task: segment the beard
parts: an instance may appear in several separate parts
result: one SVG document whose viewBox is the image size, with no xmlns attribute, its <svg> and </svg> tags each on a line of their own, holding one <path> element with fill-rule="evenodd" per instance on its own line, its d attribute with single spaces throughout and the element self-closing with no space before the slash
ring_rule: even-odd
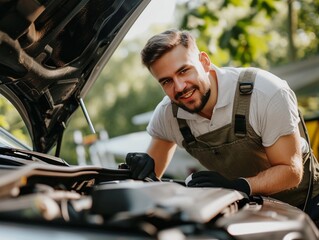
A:
<svg viewBox="0 0 319 240">
<path fill-rule="evenodd" d="M 204 107 L 208 101 L 211 93 L 211 91 L 209 88 L 208 91 L 204 94 L 201 96 L 200 103 L 199 105 L 194 107 L 195 108 L 190 108 L 186 106 L 182 103 L 177 102 L 176 105 L 186 111 L 190 113 L 197 113 L 201 112 L 201 111 Z"/>
</svg>

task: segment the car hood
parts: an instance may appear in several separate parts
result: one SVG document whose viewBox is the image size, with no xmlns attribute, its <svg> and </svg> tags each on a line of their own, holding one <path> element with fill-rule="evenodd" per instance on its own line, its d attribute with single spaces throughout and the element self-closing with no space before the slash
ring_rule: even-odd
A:
<svg viewBox="0 0 319 240">
<path fill-rule="evenodd" d="M 69 118 L 79 106 L 81 101 L 96 79 L 106 63 L 135 20 L 151 0 L 42 0 L 38 1 L 30 0 L 17 1 L 13 0 L 0 1 L 0 93 L 6 97 L 17 109 L 22 117 L 30 133 L 34 150 L 41 152 L 48 152 L 61 137 Z"/>
</svg>

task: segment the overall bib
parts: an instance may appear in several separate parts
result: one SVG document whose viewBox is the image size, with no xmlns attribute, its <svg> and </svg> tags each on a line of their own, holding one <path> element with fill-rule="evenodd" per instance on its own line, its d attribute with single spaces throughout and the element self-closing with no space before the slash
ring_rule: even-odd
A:
<svg viewBox="0 0 319 240">
<path fill-rule="evenodd" d="M 233 107 L 232 122 L 225 126 L 213 131 L 199 136 L 195 138 L 192 133 L 185 119 L 177 118 L 178 105 L 173 104 L 173 113 L 178 122 L 180 130 L 184 139 L 182 143 L 187 152 L 197 159 L 205 167 L 209 170 L 216 171 L 231 180 L 241 177 L 249 177 L 256 176 L 258 173 L 271 167 L 266 155 L 261 138 L 255 132 L 249 123 L 249 113 L 251 94 L 253 90 L 257 69 L 249 68 L 244 70 L 240 74 Z M 311 190 L 314 196 L 319 193 L 319 186 L 317 181 L 318 171 L 318 163 L 311 152 L 304 154 L 304 175 L 299 187 L 278 193 L 270 196 L 296 206 L 298 206 L 305 203 L 307 198 L 311 198 L 307 192 Z M 302 117 L 299 125 L 300 131 L 302 136 L 308 136 L 306 130 Z M 309 189 L 309 181 L 314 175 L 316 180 L 313 188 Z"/>
</svg>

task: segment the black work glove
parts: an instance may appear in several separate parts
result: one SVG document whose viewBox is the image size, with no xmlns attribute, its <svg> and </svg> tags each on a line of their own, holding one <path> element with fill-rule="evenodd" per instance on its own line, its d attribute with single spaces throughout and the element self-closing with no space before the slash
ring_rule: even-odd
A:
<svg viewBox="0 0 319 240">
<path fill-rule="evenodd" d="M 218 187 L 237 190 L 247 194 L 249 197 L 251 194 L 251 189 L 249 184 L 247 180 L 243 178 L 239 178 L 234 180 L 229 180 L 217 172 L 211 171 L 201 171 L 194 173 L 187 177 L 185 181 L 186 186 L 191 187 Z"/>
<path fill-rule="evenodd" d="M 154 170 L 155 164 L 153 159 L 146 153 L 128 153 L 126 157 L 126 162 L 129 167 L 131 171 L 131 177 L 134 179 L 141 180 L 145 180 L 146 177 L 150 178 L 155 181 L 158 180 L 156 177 Z"/>
</svg>

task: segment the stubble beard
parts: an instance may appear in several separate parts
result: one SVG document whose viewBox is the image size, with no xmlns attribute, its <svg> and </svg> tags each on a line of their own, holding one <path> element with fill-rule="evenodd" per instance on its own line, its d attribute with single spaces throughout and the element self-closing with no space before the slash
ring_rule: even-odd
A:
<svg viewBox="0 0 319 240">
<path fill-rule="evenodd" d="M 177 106 L 181 108 L 190 113 L 197 113 L 201 112 L 203 108 L 204 108 L 210 97 L 211 92 L 210 88 L 206 93 L 201 96 L 200 103 L 199 105 L 194 107 L 195 108 L 190 108 L 181 103 L 176 103 Z"/>
</svg>

